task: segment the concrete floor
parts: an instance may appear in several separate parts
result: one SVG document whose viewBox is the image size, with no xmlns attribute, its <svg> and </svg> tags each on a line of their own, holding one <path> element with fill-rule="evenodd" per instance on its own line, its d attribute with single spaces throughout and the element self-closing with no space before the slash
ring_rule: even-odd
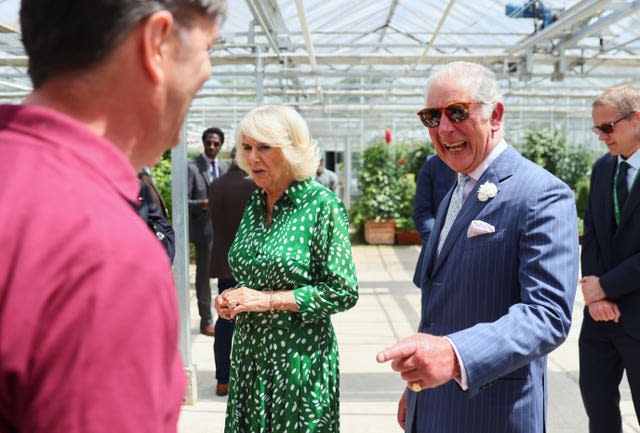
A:
<svg viewBox="0 0 640 433">
<path fill-rule="evenodd" d="M 419 251 L 419 246 L 383 246 L 353 245 L 353 251 L 359 277 L 360 299 L 353 309 L 333 317 L 340 347 L 341 365 L 341 432 L 346 433 L 388 433 L 401 431 L 396 422 L 396 404 L 405 385 L 396 373 L 392 372 L 389 365 L 380 365 L 375 360 L 375 354 L 381 349 L 414 332 L 419 320 L 420 292 L 410 281 Z M 574 308 L 574 321 L 568 340 L 548 357 L 549 388 L 547 431 L 551 433 L 570 433 L 587 432 L 587 422 L 578 387 L 578 357 L 577 342 L 583 309 L 582 297 L 578 295 Z M 179 433 L 219 433 L 223 432 L 226 397 L 215 397 L 213 350 L 213 339 L 199 334 L 194 292 L 192 290 L 192 359 L 197 371 L 197 404 L 183 407 L 179 424 Z M 625 377 L 621 390 L 624 433 L 640 433 Z M 212 287 L 217 287 L 212 280 Z"/>
</svg>

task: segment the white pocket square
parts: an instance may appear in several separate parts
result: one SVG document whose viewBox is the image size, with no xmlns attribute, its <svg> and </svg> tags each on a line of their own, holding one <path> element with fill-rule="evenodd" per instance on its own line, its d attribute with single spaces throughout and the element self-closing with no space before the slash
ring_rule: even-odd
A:
<svg viewBox="0 0 640 433">
<path fill-rule="evenodd" d="M 495 232 L 495 227 L 481 220 L 473 220 L 470 224 L 468 228 L 467 234 L 467 238 L 475 237 L 476 236 Z"/>
</svg>

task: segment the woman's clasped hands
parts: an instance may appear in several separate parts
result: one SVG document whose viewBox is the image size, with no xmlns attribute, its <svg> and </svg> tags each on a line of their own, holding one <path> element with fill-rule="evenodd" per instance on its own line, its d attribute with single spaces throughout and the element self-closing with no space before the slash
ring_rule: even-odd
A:
<svg viewBox="0 0 640 433">
<path fill-rule="evenodd" d="M 245 287 L 237 287 L 226 290 L 215 298 L 215 307 L 218 314 L 221 318 L 229 320 L 234 320 L 239 313 L 248 312 L 262 312 L 270 310 L 270 293 L 252 289 Z"/>
</svg>

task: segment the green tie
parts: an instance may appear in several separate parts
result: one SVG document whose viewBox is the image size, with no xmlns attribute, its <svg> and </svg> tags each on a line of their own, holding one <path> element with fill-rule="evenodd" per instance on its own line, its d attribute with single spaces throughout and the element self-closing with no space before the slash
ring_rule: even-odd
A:
<svg viewBox="0 0 640 433">
<path fill-rule="evenodd" d="M 618 205 L 621 212 L 623 210 L 629 191 L 628 189 L 627 176 L 630 165 L 626 161 L 622 161 L 619 165 L 618 172 L 616 190 Z"/>
</svg>

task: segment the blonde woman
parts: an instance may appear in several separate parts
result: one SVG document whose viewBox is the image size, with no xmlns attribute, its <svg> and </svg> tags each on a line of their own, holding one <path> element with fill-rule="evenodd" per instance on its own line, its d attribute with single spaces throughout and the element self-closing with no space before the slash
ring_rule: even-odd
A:
<svg viewBox="0 0 640 433">
<path fill-rule="evenodd" d="M 237 164 L 249 174 L 259 187 L 249 200 L 229 256 L 232 272 L 239 283 L 238 288 L 227 290 L 216 298 L 216 309 L 222 318 L 236 319 L 225 432 L 297 432 L 306 431 L 334 433 L 339 431 L 339 386 L 338 347 L 330 316 L 354 306 L 358 297 L 356 273 L 352 258 L 346 209 L 334 193 L 313 180 L 319 161 L 319 151 L 311 139 L 306 123 L 293 108 L 282 106 L 261 106 L 250 111 L 238 126 L 236 133 Z"/>
</svg>

